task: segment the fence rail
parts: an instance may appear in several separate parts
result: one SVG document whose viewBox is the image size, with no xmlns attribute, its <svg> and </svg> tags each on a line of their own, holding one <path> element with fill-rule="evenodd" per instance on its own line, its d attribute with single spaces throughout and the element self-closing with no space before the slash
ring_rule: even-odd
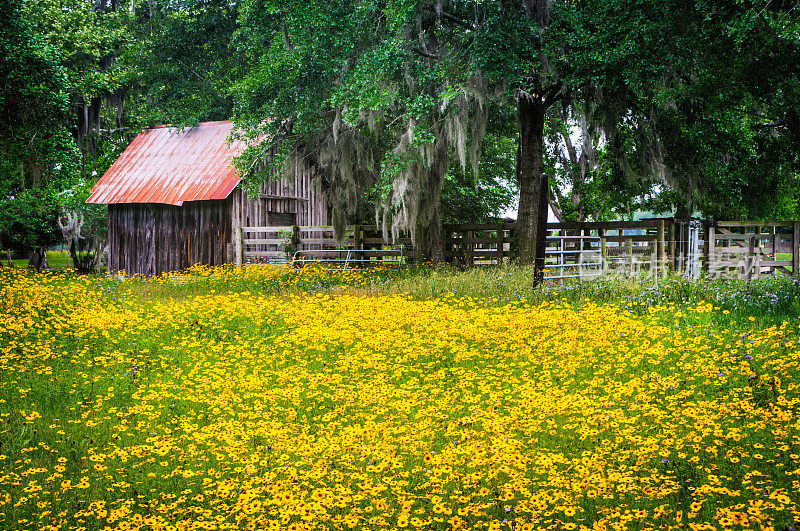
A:
<svg viewBox="0 0 800 531">
<path fill-rule="evenodd" d="M 399 267 L 405 263 L 402 249 L 390 250 L 364 250 L 342 249 L 322 249 L 320 250 L 301 250 L 294 253 L 292 260 L 293 264 L 310 265 L 315 265 L 324 269 L 358 267 L 369 267 L 386 266 Z"/>
<path fill-rule="evenodd" d="M 577 278 L 583 280 L 589 280 L 602 276 L 604 265 L 600 238 L 592 236 L 552 236 L 547 238 L 547 243 L 545 251 L 545 280 L 558 280 L 562 285 L 565 279 Z"/>
<path fill-rule="evenodd" d="M 735 222 L 727 221 L 675 220 L 671 218 L 654 218 L 636 221 L 576 222 L 551 223 L 547 225 L 548 238 L 593 238 L 605 265 L 604 270 L 617 269 L 641 270 L 645 268 L 664 274 L 668 271 L 679 272 L 695 278 L 702 269 L 712 276 L 737 276 L 741 278 L 754 278 L 778 273 L 796 275 L 800 272 L 800 221 Z M 408 233 L 389 240 L 378 225 L 354 225 L 346 228 L 340 240 L 336 239 L 332 226 L 240 227 L 234 230 L 233 244 L 229 250 L 229 261 L 239 265 L 259 261 L 288 261 L 298 251 L 345 249 L 355 251 L 402 250 L 404 259 L 411 261 L 419 257 Z M 515 222 L 499 222 L 486 224 L 447 224 L 443 226 L 444 259 L 449 263 L 466 266 L 501 264 L 515 254 Z"/>
<path fill-rule="evenodd" d="M 315 251 L 325 255 L 325 251 L 346 250 L 354 251 L 349 262 L 353 264 L 379 261 L 390 261 L 390 257 L 397 256 L 396 250 L 401 250 L 404 258 L 415 258 L 418 254 L 414 251 L 410 236 L 402 235 L 394 240 L 391 244 L 386 244 L 380 227 L 376 225 L 356 225 L 346 227 L 341 238 L 337 240 L 333 226 L 285 226 L 263 227 L 240 227 L 234 230 L 232 243 L 229 254 L 229 262 L 239 265 L 257 262 L 287 262 L 292 260 L 297 252 L 307 255 Z"/>
<path fill-rule="evenodd" d="M 725 276 L 736 275 L 742 278 L 749 279 L 777 273 L 797 275 L 800 268 L 800 254 L 797 249 L 800 244 L 800 221 L 736 222 L 728 221 L 709 224 L 707 228 L 707 236 L 704 250 L 706 271 L 713 276 Z"/>
</svg>

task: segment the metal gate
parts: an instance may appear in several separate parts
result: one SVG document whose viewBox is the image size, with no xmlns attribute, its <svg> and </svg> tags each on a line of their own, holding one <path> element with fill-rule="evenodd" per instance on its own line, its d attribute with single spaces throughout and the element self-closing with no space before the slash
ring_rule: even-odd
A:
<svg viewBox="0 0 800 531">
<path fill-rule="evenodd" d="M 545 254 L 545 280 L 557 280 L 562 284 L 567 279 L 592 280 L 600 277 L 603 273 L 602 241 L 600 237 L 592 236 L 552 236 L 547 238 L 547 244 Z"/>
</svg>

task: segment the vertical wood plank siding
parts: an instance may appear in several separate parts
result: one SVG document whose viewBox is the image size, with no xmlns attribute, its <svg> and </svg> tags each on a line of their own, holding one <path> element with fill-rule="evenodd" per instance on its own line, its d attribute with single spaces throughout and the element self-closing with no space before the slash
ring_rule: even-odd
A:
<svg viewBox="0 0 800 531">
<path fill-rule="evenodd" d="M 295 215 L 296 225 L 326 225 L 328 220 L 327 198 L 311 183 L 311 170 L 304 165 L 298 164 L 292 177 L 270 182 L 260 187 L 260 195 L 283 197 L 287 199 L 263 198 L 250 199 L 238 186 L 227 199 L 187 202 L 180 206 L 160 204 L 109 204 L 109 271 L 123 271 L 129 275 L 154 276 L 166 272 L 184 270 L 194 264 L 221 265 L 226 262 L 226 245 L 232 242 L 232 231 L 239 226 L 259 226 L 282 225 L 269 220 L 269 213 Z"/>
<path fill-rule="evenodd" d="M 181 207 L 161 204 L 109 204 L 109 270 L 122 271 L 129 275 L 151 276 L 185 269 L 194 264 L 220 265 L 225 263 L 226 243 L 230 241 L 232 232 L 230 212 L 231 198 L 223 200 L 188 202 Z"/>
<path fill-rule="evenodd" d="M 259 191 L 261 195 L 277 197 L 284 197 L 288 199 L 277 199 L 273 198 L 263 199 L 256 198 L 251 200 L 240 188 L 235 189 L 232 194 L 234 205 L 232 212 L 233 226 L 272 226 L 277 224 L 270 221 L 268 217 L 269 212 L 282 213 L 291 213 L 296 215 L 296 225 L 326 225 L 328 220 L 328 209 L 325 195 L 315 190 L 312 181 L 311 170 L 298 163 L 293 178 L 287 177 L 261 185 Z M 300 198 L 305 200 L 298 200 L 293 198 Z"/>
</svg>

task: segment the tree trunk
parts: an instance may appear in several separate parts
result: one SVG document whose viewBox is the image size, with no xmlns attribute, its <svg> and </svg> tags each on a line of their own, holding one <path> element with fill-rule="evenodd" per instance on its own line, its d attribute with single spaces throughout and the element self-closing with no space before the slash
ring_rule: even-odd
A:
<svg viewBox="0 0 800 531">
<path fill-rule="evenodd" d="M 519 207 L 516 227 L 518 238 L 518 259 L 521 264 L 534 265 L 534 282 L 539 283 L 543 278 L 549 196 L 549 183 L 544 171 L 543 155 L 544 151 L 544 127 L 545 109 L 544 104 L 538 95 L 521 94 L 518 99 L 517 109 L 519 133 L 519 144 L 517 154 L 517 177 L 519 188 Z"/>
<path fill-rule="evenodd" d="M 29 161 L 27 175 L 30 179 L 30 184 L 29 188 L 39 188 L 42 183 L 43 183 L 42 168 L 38 163 L 33 161 Z"/>
<path fill-rule="evenodd" d="M 692 213 L 691 212 L 686 204 L 680 204 L 676 209 L 674 217 L 676 219 L 685 220 L 690 218 Z"/>
<path fill-rule="evenodd" d="M 46 248 L 39 248 L 29 252 L 29 256 L 28 269 L 35 269 L 38 273 L 44 269 L 49 269 L 49 265 L 47 259 Z"/>
<path fill-rule="evenodd" d="M 79 260 L 77 252 L 76 238 L 70 238 L 69 245 L 69 252 L 72 262 L 72 268 L 78 271 L 79 265 Z"/>
<path fill-rule="evenodd" d="M 437 205 L 431 210 L 429 219 L 423 224 L 419 224 L 417 230 L 417 240 L 420 257 L 433 263 L 438 264 L 445 261 L 443 233 L 440 205 Z"/>
<path fill-rule="evenodd" d="M 436 265 L 445 261 L 445 250 L 441 209 L 442 189 L 449 166 L 449 145 L 442 131 L 438 136 L 434 148 L 434 161 L 432 167 L 428 168 L 429 173 L 427 179 L 427 200 L 433 202 L 425 207 L 427 214 L 423 235 L 424 256 Z"/>
<path fill-rule="evenodd" d="M 441 263 L 445 261 L 445 257 L 443 237 L 443 230 L 441 212 L 441 193 L 431 213 L 428 229 L 428 247 L 430 254 L 431 261 L 435 264 Z"/>
</svg>

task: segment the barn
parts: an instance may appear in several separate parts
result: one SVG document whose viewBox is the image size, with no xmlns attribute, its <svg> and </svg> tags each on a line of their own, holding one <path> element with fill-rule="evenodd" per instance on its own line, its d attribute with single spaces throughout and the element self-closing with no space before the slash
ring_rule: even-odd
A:
<svg viewBox="0 0 800 531">
<path fill-rule="evenodd" d="M 145 130 L 136 137 L 93 188 L 87 203 L 107 204 L 109 217 L 109 272 L 122 271 L 129 275 L 151 276 L 185 269 L 195 264 L 220 265 L 228 261 L 228 245 L 236 228 L 243 226 L 327 225 L 328 211 L 325 194 L 312 184 L 310 169 L 298 162 L 293 175 L 262 185 L 258 198 L 249 198 L 239 185 L 240 180 L 232 165 L 232 160 L 244 147 L 241 142 L 226 143 L 232 129 L 230 121 L 203 122 L 187 130 L 161 125 Z"/>
</svg>

